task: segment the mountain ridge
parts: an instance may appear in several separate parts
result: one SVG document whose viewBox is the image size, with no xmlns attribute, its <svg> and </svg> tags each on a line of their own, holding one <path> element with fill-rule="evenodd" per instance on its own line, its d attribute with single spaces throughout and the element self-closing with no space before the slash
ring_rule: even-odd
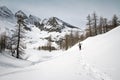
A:
<svg viewBox="0 0 120 80">
<path fill-rule="evenodd" d="M 62 30 L 63 29 L 67 27 L 70 28 L 72 28 L 81 29 L 68 23 L 56 17 L 51 17 L 47 19 L 46 18 L 47 22 L 46 23 L 44 18 L 43 20 L 38 17 L 34 15 L 29 14 L 29 16 L 26 15 L 28 14 L 26 14 L 21 10 L 19 10 L 15 13 L 14 13 L 9 9 L 5 6 L 1 6 L 0 9 L 0 17 L 1 19 L 4 18 L 4 20 L 8 20 L 8 18 L 12 21 L 14 22 L 15 19 L 17 22 L 16 16 L 18 15 L 22 15 L 24 17 L 25 21 L 25 22 L 28 26 L 29 24 L 33 25 L 37 27 L 41 30 L 51 31 L 49 32 L 54 31 L 56 31 L 61 32 Z M 52 28 L 45 27 L 48 26 Z"/>
</svg>

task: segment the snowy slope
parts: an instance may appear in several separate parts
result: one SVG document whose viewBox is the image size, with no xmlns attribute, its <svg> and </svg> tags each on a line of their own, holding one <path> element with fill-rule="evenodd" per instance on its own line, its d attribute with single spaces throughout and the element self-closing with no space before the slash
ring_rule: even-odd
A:
<svg viewBox="0 0 120 80">
<path fill-rule="evenodd" d="M 108 33 L 101 35 L 97 35 L 99 36 L 89 38 L 82 43 L 83 45 L 83 52 L 82 52 L 84 55 L 84 57 L 87 63 L 88 63 L 94 67 L 98 68 L 99 69 L 107 74 L 114 80 L 120 80 L 120 65 L 119 61 L 120 57 L 120 34 L 119 36 L 120 32 L 120 26 L 116 28 L 111 31 L 108 32 Z"/>
<path fill-rule="evenodd" d="M 119 80 L 119 71 L 120 65 L 118 62 L 120 56 L 119 53 L 119 47 L 120 47 L 119 43 L 120 39 L 119 38 L 119 34 L 120 26 L 108 32 L 108 33 L 94 37 L 89 38 L 82 42 L 82 50 L 80 51 L 78 47 L 78 44 L 71 48 L 67 51 L 61 52 L 57 52 L 64 54 L 56 58 L 49 59 L 49 61 L 42 62 L 29 67 L 23 68 L 15 68 L 15 70 L 9 70 L 8 72 L 6 71 L 5 73 L 1 73 L 0 78 L 0 80 L 27 80 L 40 80 L 38 79 L 45 80 Z M 46 54 L 47 52 L 45 54 L 44 57 L 48 58 L 51 55 Z M 40 53 L 38 52 L 34 52 L 33 54 Z M 39 59 L 44 61 L 44 60 L 38 57 Z M 31 49 L 29 52 L 33 52 Z M 42 56 L 42 54 L 41 54 L 37 56 Z M 37 57 L 33 58 L 31 59 L 37 59 L 35 58 Z M 42 53 L 44 53 L 43 51 Z M 54 53 L 53 55 L 55 55 Z M 103 45 L 105 46 L 102 46 Z"/>
<path fill-rule="evenodd" d="M 21 68 L 32 65 L 33 63 L 29 61 L 25 60 L 17 59 L 8 54 L 9 53 L 4 52 L 2 53 L 0 53 L 0 76 L 4 74 L 9 73 L 12 71 L 12 72 L 17 70 L 15 69 L 17 68 Z"/>
<path fill-rule="evenodd" d="M 38 79 L 43 80 L 110 80 L 106 75 L 104 76 L 99 72 L 94 72 L 90 67 L 86 65 L 82 59 L 81 54 L 78 48 L 78 45 L 75 46 L 69 50 L 65 52 L 62 52 L 65 54 L 59 57 L 45 62 L 39 63 L 33 66 L 24 68 L 22 69 L 16 69 L 16 71 L 14 71 L 8 74 L 6 73 L 8 75 L 1 74 L 0 79 L 1 80 L 27 80 L 25 79 L 30 80 L 40 80 Z M 100 76 L 98 75 L 101 74 Z"/>
<path fill-rule="evenodd" d="M 0 67 L 4 66 L 4 68 L 6 68 L 9 67 L 7 68 L 12 67 L 24 67 L 30 65 L 32 62 L 25 60 L 17 59 L 11 56 L 6 53 L 2 52 L 4 53 L 0 53 Z M 7 66 L 7 64 L 8 64 L 8 65 Z"/>
</svg>

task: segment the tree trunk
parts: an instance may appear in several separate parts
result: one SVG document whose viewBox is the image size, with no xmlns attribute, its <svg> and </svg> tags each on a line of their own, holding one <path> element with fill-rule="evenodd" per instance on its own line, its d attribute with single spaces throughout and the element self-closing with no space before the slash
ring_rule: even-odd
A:
<svg viewBox="0 0 120 80">
<path fill-rule="evenodd" d="M 19 58 L 19 51 L 20 39 L 20 26 L 21 26 L 19 22 L 18 31 L 18 36 L 17 49 L 17 54 L 16 58 Z"/>
</svg>

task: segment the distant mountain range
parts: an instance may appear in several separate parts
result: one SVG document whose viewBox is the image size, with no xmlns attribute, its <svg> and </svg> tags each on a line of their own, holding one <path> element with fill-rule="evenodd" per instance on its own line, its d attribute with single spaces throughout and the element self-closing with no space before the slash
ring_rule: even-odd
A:
<svg viewBox="0 0 120 80">
<path fill-rule="evenodd" d="M 79 29 L 79 28 L 70 24 L 69 24 L 62 20 L 56 17 L 52 17 L 48 19 L 45 19 L 41 20 L 40 18 L 30 14 L 28 17 L 22 10 L 17 11 L 15 14 L 9 9 L 5 6 L 1 6 L 0 9 L 0 18 L 6 20 L 11 21 L 15 21 L 16 19 L 16 15 L 22 15 L 24 17 L 25 21 L 25 22 L 27 25 L 30 24 L 34 25 L 40 29 L 42 30 L 51 31 L 49 32 L 56 31 L 61 32 L 62 30 L 63 29 L 68 27 L 69 28 L 74 28 Z"/>
<path fill-rule="evenodd" d="M 52 46 L 53 46 L 57 49 L 59 49 L 60 44 L 57 42 L 60 42 L 62 39 L 63 41 L 66 34 L 70 34 L 71 32 L 75 33 L 74 32 L 78 31 L 80 35 L 83 31 L 81 29 L 66 22 L 56 17 L 51 17 L 47 19 L 40 19 L 40 18 L 30 14 L 31 15 L 26 14 L 21 10 L 20 10 L 15 13 L 14 13 L 9 9 L 5 6 L 1 6 L 0 9 L 0 33 L 1 31 L 3 32 L 5 31 L 8 35 L 12 34 L 15 30 L 16 27 L 15 27 L 17 23 L 17 17 L 15 16 L 20 15 L 24 17 L 24 20 L 26 25 L 24 29 L 27 30 L 25 35 L 26 37 L 25 42 L 28 46 L 26 47 L 29 48 L 29 47 L 35 49 L 33 48 L 38 48 L 40 46 L 44 46 L 46 45 L 48 41 L 48 37 L 52 36 L 51 37 L 51 39 L 52 43 L 51 41 Z"/>
</svg>

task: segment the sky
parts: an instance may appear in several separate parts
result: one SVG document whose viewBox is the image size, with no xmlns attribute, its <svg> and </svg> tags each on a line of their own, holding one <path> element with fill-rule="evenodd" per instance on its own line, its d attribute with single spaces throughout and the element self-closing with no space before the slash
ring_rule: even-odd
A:
<svg viewBox="0 0 120 80">
<path fill-rule="evenodd" d="M 37 16 L 42 19 L 45 18 L 53 17 L 54 16 L 60 18 L 60 19 L 65 21 L 69 23 L 78 27 L 84 27 L 87 25 L 85 25 L 87 20 L 86 19 L 86 18 L 88 14 L 92 14 L 93 12 L 97 12 L 95 13 L 99 16 L 102 16 L 110 19 L 111 17 L 112 19 L 112 15 L 117 14 L 119 17 L 120 15 L 120 0 L 0 0 L 0 6 L 6 6 L 15 13 L 16 12 L 19 10 L 20 10 L 24 11 L 27 15 L 31 14 Z"/>
</svg>

